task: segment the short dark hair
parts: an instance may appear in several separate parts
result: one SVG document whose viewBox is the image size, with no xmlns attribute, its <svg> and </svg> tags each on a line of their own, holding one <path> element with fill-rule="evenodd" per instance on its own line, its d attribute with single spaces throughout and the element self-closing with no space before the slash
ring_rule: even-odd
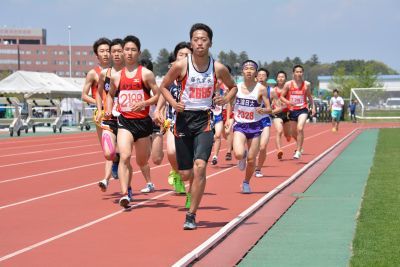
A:
<svg viewBox="0 0 400 267">
<path fill-rule="evenodd" d="M 110 44 L 110 48 L 113 46 L 117 45 L 121 45 L 122 48 L 123 46 L 123 40 L 119 38 L 116 38 L 112 40 Z"/>
<path fill-rule="evenodd" d="M 129 42 L 133 42 L 137 47 L 139 52 L 141 48 L 141 44 L 139 38 L 136 38 L 138 37 L 131 35 L 129 35 L 125 37 L 123 41 L 123 47 Z"/>
<path fill-rule="evenodd" d="M 213 33 L 213 32 L 211 28 L 205 24 L 201 23 L 197 23 L 193 25 L 190 30 L 190 40 L 193 36 L 193 33 L 198 30 L 203 30 L 207 33 L 210 40 L 212 43 Z"/>
<path fill-rule="evenodd" d="M 338 89 L 334 89 L 333 92 L 334 94 L 335 92 L 339 94 L 339 90 Z"/>
<path fill-rule="evenodd" d="M 263 68 L 259 68 L 258 71 L 258 72 L 263 71 L 266 73 L 268 79 L 270 73 L 269 72 L 267 69 Z"/>
<path fill-rule="evenodd" d="M 232 70 L 230 66 L 226 64 L 223 65 L 228 69 L 228 70 L 230 74 L 232 74 Z"/>
<path fill-rule="evenodd" d="M 304 73 L 304 67 L 302 65 L 298 64 L 293 67 L 293 72 L 294 72 L 296 68 L 301 68 Z"/>
<path fill-rule="evenodd" d="M 287 73 L 286 72 L 281 70 L 282 71 L 278 71 L 275 77 L 276 78 L 277 78 L 279 74 L 284 74 L 286 80 L 287 78 Z"/>
<path fill-rule="evenodd" d="M 105 44 L 109 46 L 110 48 L 111 41 L 107 38 L 104 37 L 100 38 L 94 42 L 93 47 L 93 51 L 96 55 L 96 56 L 98 55 L 98 51 L 97 51 L 99 46 Z"/>
<path fill-rule="evenodd" d="M 168 58 L 168 62 L 169 64 L 173 63 L 176 59 L 176 58 L 173 53 L 170 53 L 169 57 Z"/>
<path fill-rule="evenodd" d="M 148 59 L 144 58 L 139 60 L 139 65 L 141 65 L 146 68 L 150 70 L 151 71 L 153 71 L 153 63 Z"/>
<path fill-rule="evenodd" d="M 176 58 L 179 51 L 180 50 L 184 48 L 186 48 L 192 51 L 192 50 L 191 46 L 189 42 L 181 42 L 179 43 L 175 46 L 173 54 L 175 58 Z"/>
</svg>

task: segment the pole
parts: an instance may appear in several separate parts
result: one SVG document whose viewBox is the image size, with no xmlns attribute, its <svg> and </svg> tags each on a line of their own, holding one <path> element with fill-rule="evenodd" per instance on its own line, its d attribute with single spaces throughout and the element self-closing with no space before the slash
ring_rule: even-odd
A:
<svg viewBox="0 0 400 267">
<path fill-rule="evenodd" d="M 72 56 L 71 41 L 71 27 L 69 24 L 68 28 L 69 38 L 69 76 L 71 79 L 72 75 Z"/>
</svg>

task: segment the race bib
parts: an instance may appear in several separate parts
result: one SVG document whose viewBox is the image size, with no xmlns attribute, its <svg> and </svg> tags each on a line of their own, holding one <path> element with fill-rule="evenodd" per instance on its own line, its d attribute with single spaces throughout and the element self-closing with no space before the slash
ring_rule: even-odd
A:
<svg viewBox="0 0 400 267">
<path fill-rule="evenodd" d="M 290 101 L 292 102 L 294 106 L 299 106 L 297 107 L 303 106 L 305 102 L 304 100 L 304 96 L 302 95 L 291 95 L 290 97 Z"/>
<path fill-rule="evenodd" d="M 253 111 L 237 110 L 237 112 L 235 114 L 239 120 L 239 121 L 248 122 L 253 122 L 255 118 L 255 112 Z"/>
<path fill-rule="evenodd" d="M 143 90 L 121 90 L 119 94 L 118 101 L 119 107 L 120 105 L 120 110 L 124 112 L 128 112 L 131 111 L 133 105 L 139 102 L 141 102 L 145 101 L 144 94 Z M 141 109 L 144 110 L 144 108 Z"/>
</svg>

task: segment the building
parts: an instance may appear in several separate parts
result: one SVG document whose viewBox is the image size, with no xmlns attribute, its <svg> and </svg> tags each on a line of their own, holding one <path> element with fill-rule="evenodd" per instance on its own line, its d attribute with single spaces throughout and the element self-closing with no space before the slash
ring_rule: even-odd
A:
<svg viewBox="0 0 400 267">
<path fill-rule="evenodd" d="M 383 88 L 400 88 L 400 75 L 377 75 L 377 80 L 381 83 Z M 318 76 L 319 86 L 320 90 L 332 90 L 332 88 L 330 88 L 330 84 L 334 81 L 333 80 L 332 76 Z"/>
<path fill-rule="evenodd" d="M 15 71 L 19 70 L 45 72 L 50 72 L 65 77 L 69 77 L 69 45 L 46 45 L 46 29 L 26 29 L 0 28 L 0 71 Z M 87 72 L 97 64 L 97 59 L 91 46 L 71 46 L 72 56 L 71 55 L 72 67 L 72 77 L 85 77 Z"/>
</svg>

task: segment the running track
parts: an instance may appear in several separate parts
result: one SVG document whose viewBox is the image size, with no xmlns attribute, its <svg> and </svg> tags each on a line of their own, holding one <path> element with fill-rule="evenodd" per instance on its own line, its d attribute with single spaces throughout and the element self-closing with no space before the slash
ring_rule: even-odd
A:
<svg viewBox="0 0 400 267">
<path fill-rule="evenodd" d="M 342 125 L 339 133 L 331 133 L 329 124 L 310 124 L 306 126 L 305 152 L 299 162 L 291 159 L 295 144 L 284 141 L 284 161 L 277 161 L 275 154 L 275 133 L 272 128 L 266 164 L 263 170 L 265 177 L 252 179 L 251 185 L 254 193 L 250 195 L 240 195 L 240 185 L 244 175 L 236 167 L 236 161 L 224 162 L 226 142 L 223 142 L 219 165 L 213 166 L 209 165 L 207 172 L 208 178 L 206 192 L 197 215 L 198 231 L 182 231 L 185 214 L 184 203 L 186 197 L 173 195 L 166 178 L 170 169 L 166 157 L 160 166 L 151 165 L 153 181 L 158 191 L 150 194 L 142 194 L 138 191 L 146 185 L 133 158 L 132 161 L 134 170 L 133 185 L 135 191 L 133 208 L 126 212 L 118 206 L 119 192 L 119 181 L 112 181 L 107 192 L 102 194 L 97 185 L 103 174 L 104 163 L 99 144 L 94 133 L 18 138 L 9 138 L 0 141 L 0 265 L 5 266 L 83 266 L 107 266 L 125 264 L 140 266 L 170 266 L 202 243 L 226 224 L 268 192 L 286 180 L 294 173 L 356 128 L 364 125 L 347 123 Z M 391 125 L 373 123 L 372 127 L 386 127 Z"/>
</svg>

